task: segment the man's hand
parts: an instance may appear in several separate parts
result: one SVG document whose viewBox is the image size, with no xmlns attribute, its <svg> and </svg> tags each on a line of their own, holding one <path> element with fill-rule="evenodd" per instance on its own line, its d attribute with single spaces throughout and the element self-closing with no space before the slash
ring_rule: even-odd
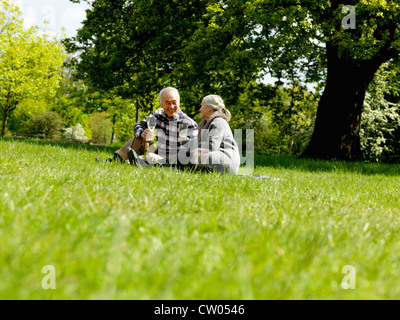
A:
<svg viewBox="0 0 400 320">
<path fill-rule="evenodd" d="M 141 134 L 141 137 L 146 140 L 149 139 L 149 140 L 153 138 L 153 134 L 152 130 L 148 129 L 144 130 Z"/>
</svg>

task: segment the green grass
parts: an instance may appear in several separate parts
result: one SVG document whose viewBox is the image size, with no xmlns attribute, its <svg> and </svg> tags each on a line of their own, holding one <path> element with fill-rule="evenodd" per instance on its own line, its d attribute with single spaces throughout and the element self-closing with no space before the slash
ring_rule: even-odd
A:
<svg viewBox="0 0 400 320">
<path fill-rule="evenodd" d="M 142 169 L 116 163 L 99 163 L 94 161 L 94 156 L 109 157 L 114 149 L 72 144 L 0 139 L 0 299 L 400 299 L 398 280 L 400 265 L 400 199 L 400 166 L 374 163 L 322 161 L 270 156 L 256 157 L 254 174 L 284 179 L 276 181 L 226 175 L 182 172 L 163 168 Z M 356 268 L 356 289 L 343 290 L 340 282 L 347 275 L 341 272 L 346 264 Z M 52 265 L 56 272 L 56 289 L 42 289 L 42 267 Z"/>
</svg>

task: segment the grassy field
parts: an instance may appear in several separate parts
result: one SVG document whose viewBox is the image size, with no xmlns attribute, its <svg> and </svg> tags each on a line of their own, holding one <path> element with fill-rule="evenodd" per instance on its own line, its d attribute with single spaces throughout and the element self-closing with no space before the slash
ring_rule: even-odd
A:
<svg viewBox="0 0 400 320">
<path fill-rule="evenodd" d="M 111 156 L 113 149 L 65 143 L 0 140 L 0 299 L 400 299 L 400 271 L 400 165 L 306 160 L 293 157 L 256 157 L 254 173 L 284 180 L 272 180 L 224 175 L 175 171 L 165 168 L 143 169 L 116 163 L 97 163 L 94 158 Z M 51 273 L 41 272 L 44 266 L 51 266 L 55 272 L 49 281 Z M 42 283 L 55 283 L 56 289 L 45 289 Z M 344 266 L 352 266 L 354 273 L 342 273 Z M 342 280 L 356 288 L 343 289 Z"/>
</svg>

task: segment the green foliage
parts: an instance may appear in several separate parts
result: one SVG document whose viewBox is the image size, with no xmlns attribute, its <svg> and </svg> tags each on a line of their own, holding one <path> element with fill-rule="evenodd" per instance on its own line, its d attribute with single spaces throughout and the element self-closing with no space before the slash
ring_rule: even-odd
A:
<svg viewBox="0 0 400 320">
<path fill-rule="evenodd" d="M 360 131 L 361 144 L 361 148 L 366 159 L 375 161 L 384 160 L 389 160 L 400 156 L 399 140 L 400 124 L 400 100 L 398 94 L 399 71 L 388 64 L 384 64 L 376 75 L 373 81 L 369 86 L 364 105 L 364 110 L 362 118 L 362 127 Z"/>
<path fill-rule="evenodd" d="M 86 85 L 81 81 L 77 81 L 73 76 L 65 79 L 57 94 L 57 99 L 52 105 L 51 109 L 59 113 L 65 121 L 67 127 L 73 127 L 80 122 L 89 137 L 91 134 L 93 123 L 91 117 L 92 113 L 107 112 L 112 122 L 112 129 L 116 138 L 121 139 L 131 138 L 132 130 L 135 123 L 135 115 L 137 104 L 133 103 L 132 99 L 125 99 L 118 95 L 112 91 L 108 92 L 102 92 L 96 91 Z M 111 135 L 106 139 L 103 134 L 99 134 L 95 132 L 94 134 L 96 142 L 99 138 L 102 141 L 111 139 Z"/>
<path fill-rule="evenodd" d="M 4 134 L 9 116 L 17 107 L 22 107 L 25 100 L 31 100 L 47 98 L 54 96 L 59 85 L 61 76 L 61 68 L 65 55 L 62 47 L 57 39 L 50 39 L 46 34 L 39 35 L 37 28 L 33 27 L 25 30 L 20 10 L 9 0 L 0 0 L 0 49 L 0 107 L 3 112 L 3 119 L 2 134 Z"/>
<path fill-rule="evenodd" d="M 248 129 L 254 130 L 254 149 L 256 153 L 277 153 L 277 151 L 272 145 L 278 140 L 277 136 L 279 132 L 272 122 L 272 112 L 268 109 L 269 97 L 271 100 L 271 86 L 266 86 L 262 84 L 254 84 L 248 87 L 246 91 L 239 96 L 239 98 L 235 104 L 228 107 L 232 114 L 230 125 L 232 129 L 242 129 L 242 144 L 245 145 L 246 141 L 244 131 Z"/>
<path fill-rule="evenodd" d="M 75 105 L 65 97 L 58 99 L 57 107 L 51 108 L 56 111 L 61 115 L 65 122 L 67 126 L 73 126 L 80 122 L 86 129 L 88 127 L 89 115 L 84 113 L 84 109 L 82 105 Z"/>
<path fill-rule="evenodd" d="M 281 154 L 298 154 L 302 152 L 308 143 L 311 136 L 317 106 L 318 94 L 309 92 L 306 88 L 294 85 L 292 87 L 265 85 L 261 83 L 249 85 L 240 96 L 238 101 L 230 107 L 232 114 L 231 126 L 235 129 L 253 129 L 255 137 L 255 153 Z"/>
<path fill-rule="evenodd" d="M 274 99 L 271 102 L 270 108 L 272 111 L 274 125 L 280 133 L 278 137 L 280 145 L 284 148 L 281 152 L 289 154 L 299 154 L 304 150 L 305 146 L 304 141 L 309 134 L 316 116 L 317 102 L 319 95 L 309 92 L 306 88 L 294 83 L 290 88 L 281 87 L 276 91 Z"/>
<path fill-rule="evenodd" d="M 358 153 L 358 130 L 346 130 L 351 127 L 358 127 L 362 114 L 354 114 L 354 123 L 347 124 L 352 101 L 361 96 L 379 65 L 391 59 L 397 59 L 400 51 L 400 6 L 397 0 L 354 0 L 349 3 L 355 7 L 356 19 L 356 29 L 344 29 L 343 22 L 349 12 L 339 1 L 313 0 L 228 0 L 120 1 L 95 0 L 90 2 L 91 8 L 77 36 L 64 42 L 69 53 L 81 52 L 80 56 L 71 61 L 77 68 L 77 75 L 97 90 L 135 99 L 136 107 L 148 113 L 155 105 L 149 101 L 162 86 L 171 85 L 178 87 L 186 95 L 185 110 L 190 116 L 195 116 L 202 96 L 213 93 L 221 95 L 229 106 L 235 106 L 242 95 L 246 95 L 250 83 L 262 79 L 269 74 L 279 79 L 287 79 L 293 88 L 289 95 L 289 105 L 285 102 L 269 105 L 267 109 L 253 111 L 260 123 L 253 122 L 257 130 L 270 130 L 260 135 L 263 141 L 269 134 L 271 139 L 279 141 L 272 149 L 294 154 L 303 149 L 311 128 L 315 102 L 314 97 L 303 95 L 302 82 L 315 82 L 325 85 L 327 69 L 336 70 L 341 66 L 344 74 L 349 65 L 352 75 L 360 75 L 366 83 L 348 90 L 344 100 L 349 103 L 334 122 L 346 122 L 347 129 L 339 125 L 326 132 L 320 130 L 315 137 L 314 151 L 308 154 L 318 155 L 327 139 L 332 144 L 326 147 L 330 152 L 328 157 L 341 157 L 354 158 Z M 328 128 L 327 123 L 333 118 L 320 112 L 321 126 L 317 118 L 315 128 Z M 335 88 L 340 88 L 343 79 L 337 75 L 330 83 Z M 339 93 L 327 90 L 332 96 L 323 101 L 332 101 Z M 326 114 L 335 114 L 333 103 L 327 107 Z M 357 110 L 361 113 L 362 101 L 357 101 Z M 256 116 L 259 112 L 263 112 L 264 120 Z M 245 117 L 236 122 L 249 122 Z M 329 140 L 328 134 L 336 138 Z M 270 117 L 269 110 L 273 119 L 265 120 Z M 249 96 L 253 101 L 257 97 Z"/>
<path fill-rule="evenodd" d="M 136 120 L 132 115 L 124 114 L 119 117 L 118 116 L 118 121 L 116 125 L 116 135 L 119 141 L 125 141 L 125 142 L 129 140 L 133 137 L 133 128 L 136 123 Z"/>
<path fill-rule="evenodd" d="M 99 101 L 101 98 L 99 93 L 91 91 L 85 84 L 80 81 L 76 81 L 71 77 L 65 77 L 57 93 L 57 98 L 50 108 L 60 114 L 68 127 L 72 127 L 79 123 L 80 123 L 87 132 L 90 131 L 89 124 L 89 114 L 96 111 L 102 111 L 101 106 L 101 102 Z"/>
<path fill-rule="evenodd" d="M 47 99 L 29 99 L 22 101 L 19 108 L 12 112 L 7 122 L 9 131 L 17 133 L 23 131 L 24 127 L 24 122 L 32 117 L 30 116 L 38 115 L 46 111 L 48 107 L 48 103 Z"/>
<path fill-rule="evenodd" d="M 66 39 L 64 43 L 69 52 L 80 52 L 79 58 L 71 59 L 71 64 L 76 66 L 77 75 L 97 90 L 116 93 L 124 98 L 133 98 L 140 109 L 148 112 L 154 109 L 153 98 L 163 86 L 179 86 L 175 76 L 170 74 L 185 58 L 181 49 L 185 44 L 187 39 L 196 27 L 196 22 L 202 11 L 199 7 L 204 7 L 205 3 L 199 0 L 182 4 L 181 1 L 119 1 L 113 2 L 102 0 L 97 0 L 92 3 L 83 27 L 74 38 Z"/>
<path fill-rule="evenodd" d="M 131 139 L 133 132 L 133 127 L 137 121 L 133 115 L 137 108 L 139 108 L 138 104 L 134 104 L 131 99 L 125 99 L 111 92 L 107 93 L 109 94 L 104 94 L 101 100 L 102 105 L 102 109 L 106 111 L 110 115 L 110 119 L 112 123 L 112 134 L 111 138 L 113 143 L 116 138 L 125 141 Z"/>
<path fill-rule="evenodd" d="M 106 144 L 111 141 L 112 123 L 110 119 L 110 114 L 103 112 L 96 112 L 91 114 L 89 120 L 89 124 L 91 131 L 92 135 L 90 140 L 95 143 Z"/>
<path fill-rule="evenodd" d="M 348 32 L 342 28 L 332 28 L 325 24 L 325 31 L 327 35 L 334 44 L 338 46 L 340 54 L 350 59 L 363 60 L 368 60 L 373 59 L 382 54 L 386 62 L 391 58 L 397 58 L 400 48 L 399 28 L 400 16 L 400 6 L 399 1 L 363 0 L 354 2 L 354 7 L 357 24 L 355 29 Z M 349 13 L 348 10 L 343 10 L 344 4 L 334 6 L 335 21 L 340 21 L 342 17 Z"/>
<path fill-rule="evenodd" d="M 61 131 L 64 127 L 64 123 L 61 118 L 57 113 L 51 111 L 47 111 L 36 115 L 32 115 L 29 119 L 24 122 L 24 128 L 23 132 L 30 135 L 38 135 L 45 138 L 52 138 L 61 136 Z"/>
</svg>

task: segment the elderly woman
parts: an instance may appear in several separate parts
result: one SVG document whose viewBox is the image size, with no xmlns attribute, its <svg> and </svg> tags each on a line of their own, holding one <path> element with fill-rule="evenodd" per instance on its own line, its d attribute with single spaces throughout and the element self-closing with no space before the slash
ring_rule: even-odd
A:
<svg viewBox="0 0 400 320">
<path fill-rule="evenodd" d="M 231 117 L 229 110 L 225 106 L 223 99 L 217 95 L 209 95 L 203 98 L 200 110 L 202 120 L 199 125 L 199 129 L 198 140 L 190 140 L 183 148 L 187 150 L 185 155 L 190 154 L 190 163 L 209 170 L 224 173 L 238 174 L 240 163 L 240 156 L 237 144 L 233 136 L 232 132 L 228 123 Z"/>
</svg>

